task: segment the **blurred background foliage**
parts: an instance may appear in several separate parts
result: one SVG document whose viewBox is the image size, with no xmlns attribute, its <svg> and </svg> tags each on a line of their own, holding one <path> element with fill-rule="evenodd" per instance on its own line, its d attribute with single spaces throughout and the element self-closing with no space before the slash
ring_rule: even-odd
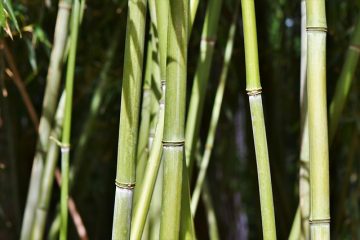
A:
<svg viewBox="0 0 360 240">
<path fill-rule="evenodd" d="M 90 103 L 102 70 L 107 61 L 106 54 L 116 30 L 120 28 L 119 44 L 107 76 L 106 95 L 91 131 L 84 158 L 86 171 L 82 177 L 81 191 L 72 193 L 91 239 L 110 239 L 112 224 L 121 84 L 126 24 L 126 0 L 88 0 L 80 32 L 76 68 L 73 110 L 73 123 L 72 146 L 74 155 L 90 110 Z M 265 0 L 256 2 L 261 80 L 263 85 L 265 120 L 267 129 L 278 237 L 283 240 L 288 237 L 298 203 L 298 184 L 300 137 L 300 1 Z M 221 239 L 259 239 L 261 235 L 261 222 L 256 167 L 248 102 L 245 90 L 245 77 L 242 23 L 239 17 L 234 51 L 213 153 L 207 177 L 216 212 Z M 36 140 L 36 131 L 19 91 L 10 75 L 5 72 L 9 65 L 1 53 L 0 157 L 0 239 L 18 239 L 22 214 L 25 203 Z M 39 118 L 42 102 L 57 10 L 57 1 L 19 0 L 12 3 L 13 15 L 17 20 L 21 36 L 12 15 L 0 13 L 0 22 L 3 28 L 1 41 L 10 51 L 22 81 Z M 360 212 L 359 208 L 360 188 L 358 176 L 360 170 L 358 140 L 359 122 L 359 88 L 357 71 L 335 140 L 330 149 L 330 165 L 332 232 L 337 239 L 360 239 Z M 353 0 L 326 0 L 328 27 L 327 63 L 328 103 L 331 100 L 344 60 L 350 37 L 360 11 L 360 2 Z M 236 0 L 226 0 L 222 12 L 205 104 L 203 121 L 201 127 L 201 142 L 205 142 L 212 106 L 221 68 L 226 39 Z M 207 1 L 201 2 L 189 44 L 188 73 L 188 100 L 191 90 L 193 77 L 199 52 L 199 46 Z M 208 239 L 204 207 L 201 202 L 194 222 L 198 239 Z M 54 217 L 59 196 L 58 186 L 54 184 L 48 227 Z M 74 226 L 70 224 L 70 239 L 76 239 L 77 235 Z"/>
</svg>

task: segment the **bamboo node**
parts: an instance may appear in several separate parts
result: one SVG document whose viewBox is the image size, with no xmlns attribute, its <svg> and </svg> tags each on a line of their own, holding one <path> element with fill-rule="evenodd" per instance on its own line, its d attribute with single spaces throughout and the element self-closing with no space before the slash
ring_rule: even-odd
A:
<svg viewBox="0 0 360 240">
<path fill-rule="evenodd" d="M 356 44 L 351 44 L 349 47 L 349 49 L 354 51 L 358 53 L 360 53 L 360 45 Z"/>
<path fill-rule="evenodd" d="M 60 9 L 71 10 L 71 5 L 65 2 L 61 1 L 58 6 Z"/>
<path fill-rule="evenodd" d="M 61 152 L 64 153 L 69 152 L 70 150 L 70 144 L 67 144 L 63 143 L 57 139 L 53 136 L 50 136 L 49 139 L 53 141 L 61 148 Z"/>
<path fill-rule="evenodd" d="M 262 89 L 257 89 L 253 90 L 247 90 L 247 94 L 250 96 L 252 96 L 261 95 L 262 91 Z"/>
<path fill-rule="evenodd" d="M 330 222 L 330 218 L 326 218 L 328 219 L 310 219 L 309 221 L 311 225 L 320 224 L 329 224 Z"/>
<path fill-rule="evenodd" d="M 134 189 L 136 184 L 137 183 L 123 183 L 116 180 L 115 179 L 115 184 L 117 188 L 125 189 L 130 190 Z"/>
<path fill-rule="evenodd" d="M 184 140 L 174 141 L 169 141 L 163 140 L 162 143 L 164 147 L 183 147 L 185 142 Z"/>
<path fill-rule="evenodd" d="M 306 27 L 306 31 L 309 32 L 325 32 L 326 34 L 327 30 L 327 27 L 315 27 L 309 26 L 311 27 Z"/>
</svg>

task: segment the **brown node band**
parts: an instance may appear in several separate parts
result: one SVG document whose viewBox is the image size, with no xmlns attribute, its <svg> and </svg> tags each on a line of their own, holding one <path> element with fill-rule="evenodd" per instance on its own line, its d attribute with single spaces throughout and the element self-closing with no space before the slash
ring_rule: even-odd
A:
<svg viewBox="0 0 360 240">
<path fill-rule="evenodd" d="M 164 147 L 183 147 L 185 142 L 184 140 L 178 141 L 164 141 L 163 139 L 162 143 Z"/>
<path fill-rule="evenodd" d="M 311 32 L 327 32 L 327 28 L 325 27 L 306 27 L 306 31 Z"/>
<path fill-rule="evenodd" d="M 65 2 L 61 1 L 58 6 L 60 7 L 58 8 L 69 10 L 71 10 L 71 5 Z"/>
<path fill-rule="evenodd" d="M 258 89 L 254 90 L 248 90 L 247 93 L 250 97 L 251 96 L 261 95 L 262 91 L 262 89 Z"/>
<path fill-rule="evenodd" d="M 349 49 L 354 51 L 358 53 L 360 53 L 360 45 L 356 44 L 351 44 L 349 47 Z"/>
<path fill-rule="evenodd" d="M 328 224 L 330 223 L 330 219 L 311 219 L 313 220 L 309 220 L 310 224 Z"/>
<path fill-rule="evenodd" d="M 115 184 L 117 188 L 125 189 L 130 190 L 134 189 L 136 184 L 137 183 L 123 183 L 116 180 L 115 179 Z"/>
</svg>

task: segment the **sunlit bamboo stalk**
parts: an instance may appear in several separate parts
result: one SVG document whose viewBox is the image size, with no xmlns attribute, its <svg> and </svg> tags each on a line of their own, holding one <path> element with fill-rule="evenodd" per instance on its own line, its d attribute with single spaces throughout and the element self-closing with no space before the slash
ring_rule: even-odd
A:
<svg viewBox="0 0 360 240">
<path fill-rule="evenodd" d="M 167 77 L 165 99 L 165 112 L 163 144 L 164 179 L 162 197 L 162 208 L 160 224 L 160 239 L 165 239 L 170 240 L 179 239 L 182 188 L 183 182 L 183 171 L 185 166 L 184 151 L 184 142 L 186 87 L 187 42 L 188 36 L 188 15 L 189 8 L 187 0 L 170 0 L 169 9 L 168 36 L 167 59 L 168 59 L 166 77 Z"/>
<path fill-rule="evenodd" d="M 307 90 L 309 125 L 309 136 L 310 176 L 310 239 L 330 239 L 330 212 L 329 189 L 329 164 L 327 118 L 326 91 L 326 35 L 327 27 L 325 11 L 325 0 L 307 0 L 306 4 L 307 22 Z"/>
<path fill-rule="evenodd" d="M 256 157 L 259 187 L 263 235 L 263 239 L 276 239 L 276 232 L 274 210 L 269 161 L 267 144 L 265 126 L 262 103 L 260 78 L 258 58 L 257 38 L 255 12 L 254 0 L 241 0 L 245 51 L 246 73 L 246 88 L 249 98 L 253 132 Z"/>
<path fill-rule="evenodd" d="M 112 239 L 116 240 L 121 239 L 129 239 L 130 235 L 131 218 L 132 210 L 133 193 L 135 185 L 135 178 L 136 148 L 138 137 L 138 127 L 140 107 L 141 92 L 142 72 L 144 49 L 145 25 L 145 21 L 147 4 L 147 0 L 135 0 L 133 1 L 128 1 L 128 7 L 127 30 L 125 43 L 124 66 L 122 89 L 119 134 L 118 151 L 117 168 L 115 184 L 116 184 L 114 212 L 112 234 Z"/>
</svg>

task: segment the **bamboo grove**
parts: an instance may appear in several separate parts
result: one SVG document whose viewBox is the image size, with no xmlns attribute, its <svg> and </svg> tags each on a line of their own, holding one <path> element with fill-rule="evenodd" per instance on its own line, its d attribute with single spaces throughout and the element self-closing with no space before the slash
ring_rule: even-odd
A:
<svg viewBox="0 0 360 240">
<path fill-rule="evenodd" d="M 359 104 L 358 63 L 360 51 L 360 2 L 353 0 L 346 1 L 304 0 L 291 1 L 219 0 L 110 0 L 98 1 L 92 0 L 0 1 L 1 42 L 0 46 L 0 239 L 42 240 L 47 239 L 181 240 L 200 239 L 360 239 L 359 150 Z"/>
</svg>

